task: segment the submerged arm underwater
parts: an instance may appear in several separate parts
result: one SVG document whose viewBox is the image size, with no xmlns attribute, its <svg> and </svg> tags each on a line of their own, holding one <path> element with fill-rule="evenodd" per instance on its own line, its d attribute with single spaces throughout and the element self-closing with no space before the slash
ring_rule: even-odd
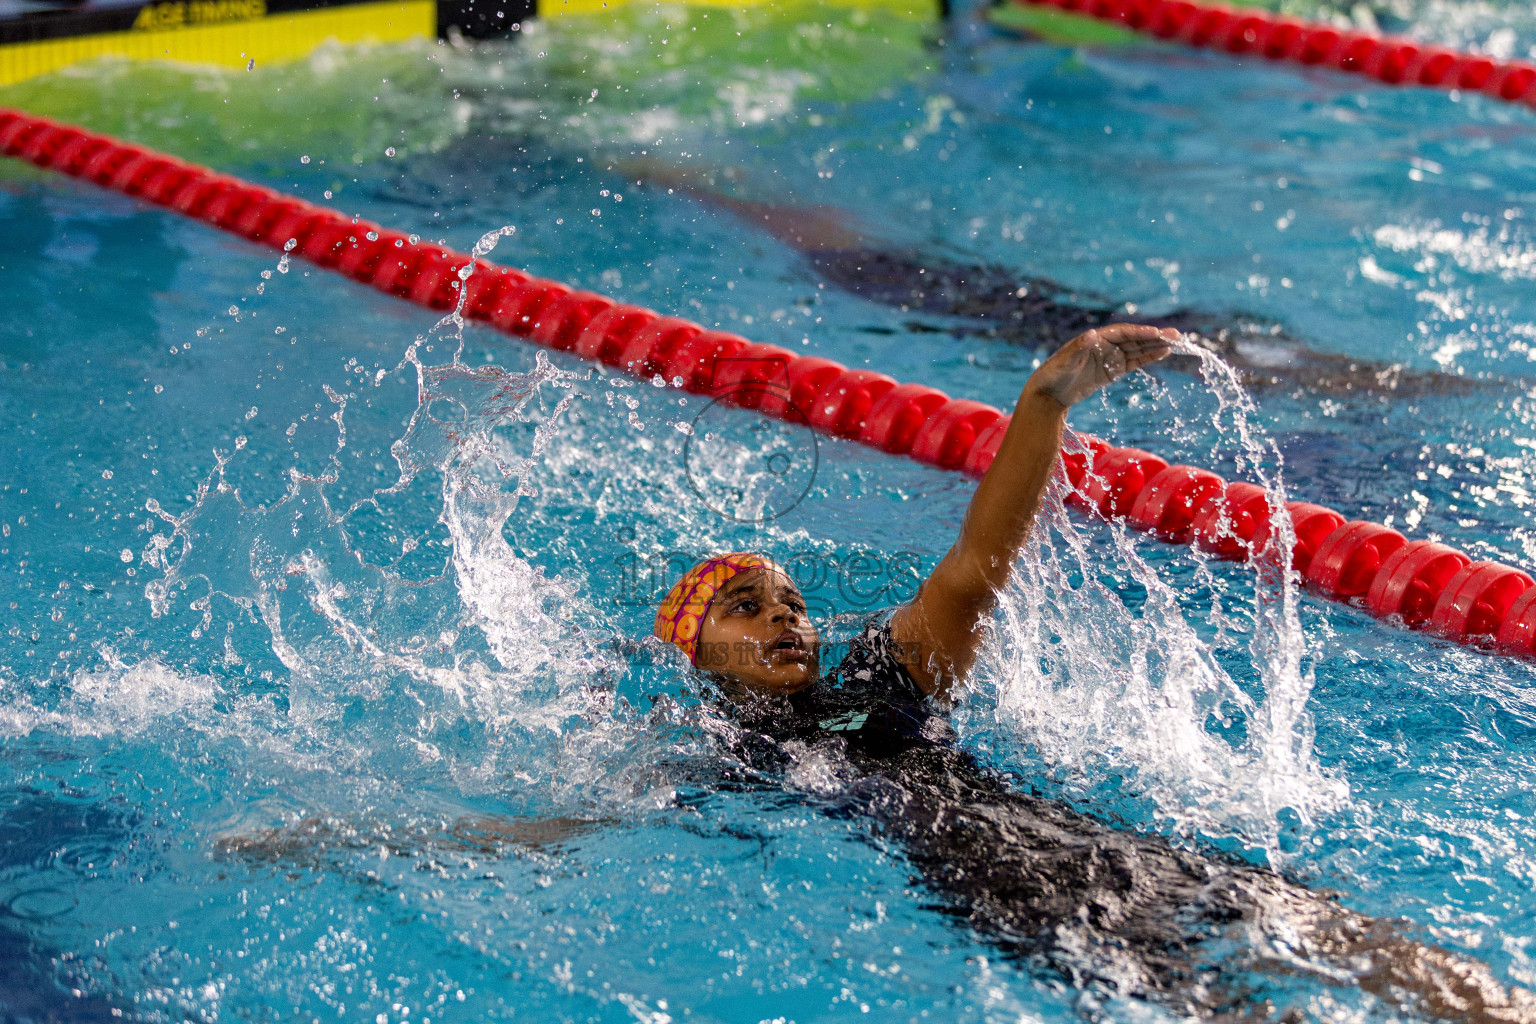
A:
<svg viewBox="0 0 1536 1024">
<path fill-rule="evenodd" d="M 874 836 L 897 844 L 941 909 L 989 940 L 1007 957 L 1028 962 L 1100 997 L 1146 999 L 1199 1019 L 1294 1021 L 1296 1012 L 1275 1007 L 1232 978 L 1246 970 L 1306 976 L 1332 986 L 1355 986 L 1393 1005 L 1427 1017 L 1473 1024 L 1527 1024 L 1536 1020 L 1536 997 L 1502 986 L 1484 963 L 1415 941 L 1392 923 L 1368 918 L 1265 869 L 1182 851 L 1161 838 L 1116 830 L 1052 801 L 1017 792 L 958 750 L 928 748 L 876 761 L 851 753 L 855 765 L 872 773 L 828 810 L 841 818 L 853 811 L 871 823 Z M 559 859 L 573 842 L 621 822 L 603 819 L 465 816 L 434 825 L 313 816 L 286 826 L 215 838 L 214 856 L 293 870 L 339 870 L 368 880 L 379 857 L 401 857 L 424 868 L 531 854 Z M 1223 957 L 1210 951 L 1223 945 L 1240 949 Z"/>
<path fill-rule="evenodd" d="M 458 817 L 439 825 L 416 823 L 393 825 L 387 821 L 310 816 L 289 825 L 214 837 L 214 852 L 219 857 L 311 867 L 335 867 L 348 857 L 359 853 L 402 857 L 459 856 L 496 856 L 516 851 L 558 852 L 567 843 L 614 822 L 608 820 L 561 817 L 514 817 L 479 815 Z"/>
</svg>

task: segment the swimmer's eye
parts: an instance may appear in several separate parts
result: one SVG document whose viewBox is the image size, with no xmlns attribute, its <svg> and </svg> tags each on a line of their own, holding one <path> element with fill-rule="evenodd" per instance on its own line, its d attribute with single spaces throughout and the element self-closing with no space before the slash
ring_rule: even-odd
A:
<svg viewBox="0 0 1536 1024">
<path fill-rule="evenodd" d="M 757 610 L 758 606 L 756 601 L 750 598 L 746 598 L 734 603 L 731 609 L 732 612 L 743 612 L 747 614 L 754 614 Z"/>
</svg>

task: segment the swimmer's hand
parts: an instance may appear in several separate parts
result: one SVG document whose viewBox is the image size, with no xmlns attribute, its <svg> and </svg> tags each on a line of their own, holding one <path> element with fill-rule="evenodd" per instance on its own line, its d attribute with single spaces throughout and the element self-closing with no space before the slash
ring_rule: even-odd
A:
<svg viewBox="0 0 1536 1024">
<path fill-rule="evenodd" d="M 1127 373 L 1166 357 L 1180 337 L 1178 330 L 1131 324 L 1113 324 L 1088 331 L 1065 344 L 1036 370 L 1026 385 L 1026 394 L 1032 391 L 1052 399 L 1065 410 Z"/>
</svg>

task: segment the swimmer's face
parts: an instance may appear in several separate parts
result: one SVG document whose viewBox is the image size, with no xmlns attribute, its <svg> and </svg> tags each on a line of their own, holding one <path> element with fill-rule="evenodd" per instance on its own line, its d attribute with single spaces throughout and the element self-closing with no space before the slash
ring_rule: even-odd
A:
<svg viewBox="0 0 1536 1024">
<path fill-rule="evenodd" d="M 728 687 L 760 693 L 790 694 L 804 688 L 817 678 L 817 631 L 809 620 L 803 598 L 795 584 L 782 573 L 769 569 L 752 569 L 734 576 L 713 598 L 699 630 L 696 659 L 697 666 L 725 677 Z"/>
</svg>

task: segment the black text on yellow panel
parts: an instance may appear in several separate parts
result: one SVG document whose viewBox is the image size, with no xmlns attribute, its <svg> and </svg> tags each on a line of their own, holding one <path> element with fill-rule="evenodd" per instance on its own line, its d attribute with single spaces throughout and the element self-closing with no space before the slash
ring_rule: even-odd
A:
<svg viewBox="0 0 1536 1024">
<path fill-rule="evenodd" d="M 254 61 L 263 65 L 302 57 L 324 43 L 394 42 L 412 38 L 486 37 L 503 34 L 533 14 L 534 0 L 176 0 L 120 4 L 90 0 L 83 3 L 0 3 L 0 85 L 35 77 L 91 58 L 107 56 L 243 67 Z"/>
</svg>

